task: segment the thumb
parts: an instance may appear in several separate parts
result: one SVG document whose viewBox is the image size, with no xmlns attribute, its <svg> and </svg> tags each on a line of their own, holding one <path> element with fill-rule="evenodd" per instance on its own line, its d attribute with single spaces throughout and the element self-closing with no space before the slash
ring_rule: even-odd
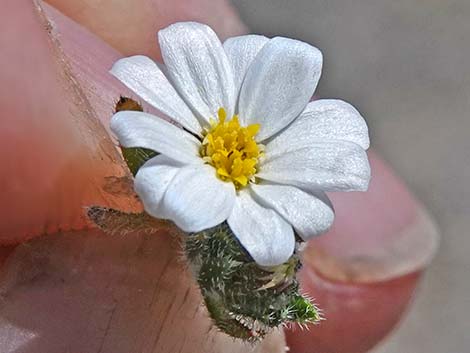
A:
<svg viewBox="0 0 470 353">
<path fill-rule="evenodd" d="M 97 204 L 131 211 L 140 207 L 119 182 L 107 187 L 107 180 L 127 177 L 126 167 L 105 129 L 115 98 L 128 92 L 106 73 L 119 53 L 52 9 L 34 7 L 30 1 L 8 1 L 1 33 L 3 47 L 9 55 L 0 72 L 16 90 L 2 91 L 1 97 L 11 99 L 3 101 L 11 114 L 10 129 L 13 135 L 4 137 L 24 141 L 22 148 L 9 155 L 1 155 L 1 162 L 8 162 L 16 179 L 7 179 L 8 175 L 1 175 L 7 183 L 7 198 L 2 200 L 1 234 L 4 241 L 17 241 L 46 232 L 52 233 L 17 246 L 5 262 L 0 277 L 0 337 L 5 351 L 61 353 L 66 351 L 123 353 L 134 352 L 258 352 L 264 348 L 242 344 L 214 329 L 190 276 L 179 260 L 178 246 L 166 229 L 157 234 L 132 234 L 125 237 L 111 237 L 96 230 L 87 230 L 82 206 Z M 273 344 L 270 353 L 284 348 L 282 332 L 278 332 L 263 344 Z M 8 35 L 3 29 L 9 30 L 18 42 L 8 40 Z M 20 159 L 22 150 L 30 152 L 27 159 Z M 92 60 L 82 53 L 93 50 Z M 31 77 L 38 78 L 31 86 Z"/>
<path fill-rule="evenodd" d="M 138 208 L 134 199 L 126 195 L 106 192 L 103 185 L 110 176 L 126 177 L 128 173 L 111 139 L 97 118 L 82 88 L 78 84 L 59 45 L 57 37 L 51 34 L 52 26 L 36 3 L 28 0 L 9 0 L 3 3 L 7 10 L 0 13 L 0 44 L 2 51 L 0 58 L 0 105 L 2 109 L 2 123 L 5 128 L 0 129 L 0 163 L 2 167 L 0 182 L 2 193 L 0 200 L 0 244 L 15 243 L 41 234 L 83 228 L 86 224 L 83 214 L 83 205 L 98 204 L 129 210 Z"/>
</svg>

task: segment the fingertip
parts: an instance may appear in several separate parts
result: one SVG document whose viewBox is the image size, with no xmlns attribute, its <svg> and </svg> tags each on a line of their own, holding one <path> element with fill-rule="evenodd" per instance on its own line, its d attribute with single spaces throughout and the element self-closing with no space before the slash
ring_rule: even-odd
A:
<svg viewBox="0 0 470 353">
<path fill-rule="evenodd" d="M 26 0 L 9 0 L 4 6 L 9 10 L 0 12 L 0 39 L 2 50 L 0 61 L 0 102 L 5 129 L 0 129 L 0 139 L 1 143 L 0 162 L 5 172 L 0 175 L 0 183 L 2 187 L 0 233 L 0 244 L 11 244 L 36 236 L 61 230 L 81 229 L 87 226 L 84 207 L 93 204 L 99 204 L 128 209 L 137 205 L 130 195 L 117 195 L 104 191 L 105 185 L 110 176 L 126 176 L 127 171 L 114 145 L 83 92 L 63 55 L 57 39 L 52 32 L 52 23 L 48 20 L 39 4 Z"/>
<path fill-rule="evenodd" d="M 309 353 L 313 352 L 330 353 L 366 353 L 386 336 L 399 321 L 413 296 L 421 273 L 416 272 L 388 281 L 369 283 L 340 282 L 325 277 L 307 268 L 301 275 L 302 288 L 310 295 L 314 297 L 314 301 L 321 309 L 325 319 L 317 325 L 310 327 L 307 331 L 296 328 L 286 330 L 286 336 L 287 344 L 291 351 L 297 353 Z"/>
<path fill-rule="evenodd" d="M 310 241 L 303 255 L 304 265 L 300 275 L 301 286 L 306 293 L 311 296 L 322 310 L 326 319 L 308 331 L 290 330 L 286 332 L 288 344 L 295 353 L 310 353 L 309 347 L 314 347 L 323 353 L 355 353 L 366 352 L 381 340 L 397 323 L 409 304 L 422 273 L 431 260 L 437 248 L 439 238 L 437 230 L 432 220 L 420 204 L 411 194 L 403 183 L 375 153 L 369 153 L 372 175 L 369 191 L 361 193 L 330 194 L 336 213 L 335 224 L 327 234 Z"/>
<path fill-rule="evenodd" d="M 156 40 L 156 32 L 174 22 L 191 20 L 206 23 L 215 29 L 221 38 L 245 33 L 247 30 L 240 20 L 232 5 L 227 0 L 175 0 L 171 1 L 161 0 L 139 0 L 130 2 L 126 0 L 102 1 L 98 2 L 91 0 L 87 0 L 78 2 L 74 0 L 49 0 L 51 4 L 65 14 L 91 31 L 125 55 L 143 54 L 161 60 L 161 55 Z"/>
<path fill-rule="evenodd" d="M 34 239 L 27 243 L 19 245 L 0 273 L 0 289 L 2 300 L 0 307 L 0 325 L 3 337 L 8 337 L 8 347 L 16 351 L 32 353 L 43 352 L 98 352 L 221 353 L 234 353 L 257 352 L 253 344 L 234 339 L 216 329 L 205 308 L 198 288 L 193 282 L 191 273 L 180 262 L 180 239 L 172 239 L 166 228 L 149 236 L 145 231 L 125 234 L 127 236 L 113 236 L 94 230 L 61 233 Z M 258 352 L 281 353 L 284 347 L 282 332 L 277 332 L 259 347 Z"/>
<path fill-rule="evenodd" d="M 428 264 L 436 250 L 439 238 L 436 226 L 427 212 L 385 162 L 375 152 L 369 152 L 372 175 L 369 189 L 365 192 L 339 193 L 330 193 L 329 196 L 335 209 L 335 221 L 329 232 L 311 241 L 305 254 L 305 261 L 327 276 L 343 280 L 346 275 L 355 280 L 364 282 L 388 279 L 409 273 Z M 344 271 L 331 271 L 332 264 L 344 268 Z"/>
</svg>

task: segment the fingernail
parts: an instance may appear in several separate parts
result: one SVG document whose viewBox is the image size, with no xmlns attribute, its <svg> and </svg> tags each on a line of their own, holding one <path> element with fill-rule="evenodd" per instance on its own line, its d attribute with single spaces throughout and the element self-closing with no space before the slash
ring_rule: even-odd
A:
<svg viewBox="0 0 470 353">
<path fill-rule="evenodd" d="M 329 195 L 335 208 L 336 218 L 332 229 L 325 235 L 313 240 L 304 255 L 304 261 L 326 277 L 341 281 L 374 282 L 395 278 L 426 267 L 433 257 L 438 246 L 439 238 L 436 226 L 424 208 L 411 194 L 404 184 L 376 154 L 372 152 L 369 154 L 372 170 L 372 177 L 369 189 L 366 193 L 338 193 Z"/>
<path fill-rule="evenodd" d="M 287 332 L 287 342 L 295 353 L 312 352 L 306 348 L 310 342 L 322 353 L 355 353 L 366 352 L 381 340 L 397 323 L 409 304 L 423 270 L 428 266 L 437 249 L 439 237 L 436 227 L 422 206 L 414 199 L 405 186 L 376 154 L 371 153 L 372 180 L 369 190 L 365 193 L 358 193 L 330 195 L 336 210 L 336 221 L 330 232 L 312 241 L 308 246 L 304 254 L 304 267 L 301 274 L 302 287 L 315 301 L 324 312 L 325 321 L 307 331 L 294 330 Z"/>
</svg>

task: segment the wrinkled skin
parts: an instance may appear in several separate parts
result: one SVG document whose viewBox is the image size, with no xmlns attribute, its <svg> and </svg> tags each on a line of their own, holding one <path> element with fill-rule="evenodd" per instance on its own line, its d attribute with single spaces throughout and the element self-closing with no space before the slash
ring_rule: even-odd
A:
<svg viewBox="0 0 470 353">
<path fill-rule="evenodd" d="M 141 53 L 160 59 L 155 33 L 159 29 L 176 20 L 195 20 L 209 23 L 223 37 L 245 33 L 246 29 L 227 2 L 208 0 L 142 0 L 130 1 L 51 0 L 49 5 L 28 0 L 5 0 L 0 15 L 0 97 L 2 126 L 0 130 L 0 187 L 0 245 L 0 346 L 2 352 L 30 353 L 97 352 L 121 353 L 140 352 L 284 352 L 285 341 L 280 330 L 256 347 L 243 345 L 212 329 L 197 289 L 179 258 L 180 248 L 173 229 L 163 228 L 156 234 L 132 234 L 125 237 L 111 237 L 91 228 L 85 217 L 84 207 L 94 204 L 137 212 L 142 208 L 129 186 L 130 175 L 107 127 L 118 95 L 134 96 L 106 72 L 120 56 Z M 325 310 L 327 321 L 307 332 L 295 330 L 286 333 L 293 352 L 347 352 L 362 352 L 378 341 L 397 321 L 413 293 L 420 271 L 426 264 L 435 247 L 433 229 L 415 201 L 382 161 L 371 153 L 372 180 L 369 192 L 331 195 L 337 214 L 337 221 L 330 233 L 312 242 L 306 251 L 302 279 L 304 288 Z M 383 308 L 368 321 L 361 321 L 361 314 L 381 300 Z M 373 266 L 362 266 L 350 259 L 374 258 Z M 385 283 L 386 290 L 376 289 Z M 412 253 L 399 250 L 412 248 Z M 404 276 L 405 282 L 394 278 Z"/>
</svg>

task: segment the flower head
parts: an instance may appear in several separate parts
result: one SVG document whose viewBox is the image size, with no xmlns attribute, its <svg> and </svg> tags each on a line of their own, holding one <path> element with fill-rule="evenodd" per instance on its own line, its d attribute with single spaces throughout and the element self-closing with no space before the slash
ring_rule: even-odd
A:
<svg viewBox="0 0 470 353">
<path fill-rule="evenodd" d="M 137 56 L 120 59 L 110 72 L 164 115 L 183 127 L 179 127 L 157 116 L 137 111 L 121 111 L 112 116 L 111 127 L 122 146 L 147 148 L 160 153 L 141 167 L 135 178 L 135 189 L 148 213 L 155 217 L 171 220 L 184 231 L 196 232 L 213 227 L 225 221 L 243 246 L 259 265 L 272 266 L 285 262 L 293 253 L 295 244 L 294 231 L 305 240 L 326 231 L 333 222 L 334 211 L 324 191 L 367 190 L 370 177 L 370 168 L 365 150 L 369 147 L 368 127 L 356 108 L 341 100 L 319 100 L 310 102 L 321 73 L 322 56 L 319 50 L 304 42 L 280 37 L 270 39 L 255 34 L 231 38 L 222 43 L 207 25 L 191 22 L 173 24 L 158 33 L 164 65 L 160 66 L 147 57 Z"/>
<path fill-rule="evenodd" d="M 233 182 L 236 188 L 240 188 L 246 186 L 249 181 L 255 182 L 254 176 L 256 172 L 256 168 L 260 154 L 260 147 L 255 140 L 255 136 L 259 129 L 259 124 L 255 124 L 244 127 L 240 125 L 238 117 L 234 116 L 231 120 L 226 121 L 226 113 L 224 108 L 220 108 L 218 114 L 219 118 L 218 122 L 211 122 L 211 127 L 205 134 L 201 150 L 201 155 L 203 159 L 213 166 L 216 170 L 217 175 L 221 180 Z"/>
</svg>

